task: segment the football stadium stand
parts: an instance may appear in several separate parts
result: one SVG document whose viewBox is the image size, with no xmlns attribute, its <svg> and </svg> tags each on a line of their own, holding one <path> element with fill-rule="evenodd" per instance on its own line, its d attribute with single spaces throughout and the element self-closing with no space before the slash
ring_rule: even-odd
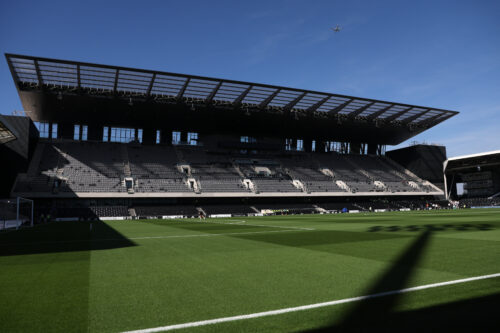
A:
<svg viewBox="0 0 500 333">
<path fill-rule="evenodd" d="M 500 194 L 500 150 L 494 151 L 456 157 L 447 159 L 444 163 L 444 172 L 445 186 L 447 198 L 456 199 L 488 199 L 493 203 Z M 479 202 L 474 200 L 466 203 L 467 205 L 476 204 Z M 460 184 L 462 189 L 462 193 L 458 193 L 458 184 Z M 485 206 L 488 200 L 483 200 Z"/>
<path fill-rule="evenodd" d="M 433 173 L 423 173 L 417 160 L 425 155 L 406 150 L 386 153 L 387 146 L 399 144 L 457 114 L 455 111 L 292 88 L 247 82 L 10 54 L 5 54 L 24 109 L 25 117 L 0 117 L 1 150 L 3 154 L 21 155 L 0 191 L 35 200 L 35 214 L 63 218 L 131 218 L 157 216 L 240 215 L 270 213 L 324 213 L 330 211 L 352 211 L 419 208 L 444 197 L 440 161 L 442 150 L 427 168 Z"/>
</svg>

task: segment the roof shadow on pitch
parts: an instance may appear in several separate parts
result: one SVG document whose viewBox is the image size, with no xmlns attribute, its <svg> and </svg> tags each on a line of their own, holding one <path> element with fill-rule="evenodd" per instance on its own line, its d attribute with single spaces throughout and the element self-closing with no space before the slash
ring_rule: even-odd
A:
<svg viewBox="0 0 500 333">
<path fill-rule="evenodd" d="M 356 232 L 332 230 L 315 230 L 311 231 L 299 230 L 288 230 L 291 232 L 281 232 L 265 234 L 231 235 L 235 237 L 249 240 L 258 241 L 279 245 L 303 248 L 308 248 L 321 245 L 324 245 L 355 242 L 374 241 L 386 239 L 402 238 L 406 238 L 411 236 L 383 233 L 378 234 L 374 233 Z M 277 229 L 285 231 L 287 229 Z"/>
<path fill-rule="evenodd" d="M 46 225 L 41 225 L 29 228 L 4 233 L 0 233 L 0 256 L 9 256 L 33 254 L 85 251 L 102 250 L 136 246 L 136 244 L 102 221 L 93 221 L 91 222 L 53 222 Z"/>
<path fill-rule="evenodd" d="M 351 326 L 333 326 L 307 331 L 308 332 L 411 332 L 493 332 L 498 330 L 498 304 L 500 304 L 500 293 L 496 294 L 464 300 L 414 310 L 386 313 L 377 318 L 375 314 L 365 317 L 357 317 L 358 323 L 351 323 Z M 366 301 L 372 308 L 385 307 L 385 300 L 379 299 L 375 299 Z"/>
<path fill-rule="evenodd" d="M 372 331 L 372 327 L 384 328 L 386 324 L 387 317 L 392 314 L 395 307 L 402 294 L 392 293 L 374 299 L 357 302 L 341 321 L 330 326 L 311 331 L 314 332 L 328 332 L 333 331 L 348 332 L 352 332 L 368 330 Z M 418 262 L 422 256 L 430 239 L 431 234 L 431 230 L 426 230 L 405 250 L 386 272 L 365 291 L 362 295 L 373 295 L 390 291 L 400 290 L 406 287 Z"/>
<path fill-rule="evenodd" d="M 373 226 L 368 229 L 367 232 L 373 232 L 371 233 L 380 232 L 420 232 L 424 231 L 435 232 L 442 232 L 449 231 L 447 232 L 462 231 L 488 231 L 496 229 L 494 225 L 486 223 L 475 224 L 469 223 L 463 223 L 461 224 L 436 224 L 414 225 L 394 225 L 386 226 L 388 225 Z"/>
</svg>

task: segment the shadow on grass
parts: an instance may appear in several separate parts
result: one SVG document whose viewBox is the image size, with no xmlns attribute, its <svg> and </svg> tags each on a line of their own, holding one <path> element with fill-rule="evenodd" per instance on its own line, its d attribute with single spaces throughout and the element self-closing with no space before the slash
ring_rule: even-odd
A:
<svg viewBox="0 0 500 333">
<path fill-rule="evenodd" d="M 367 233 L 335 230 L 317 230 L 315 231 L 305 231 L 294 233 L 294 232 L 266 234 L 242 235 L 233 235 L 232 237 L 240 238 L 248 240 L 259 241 L 279 245 L 295 247 L 305 247 L 356 242 L 374 241 L 387 239 L 404 238 L 411 237 L 406 235 L 399 235 Z"/>
<path fill-rule="evenodd" d="M 413 310 L 388 313 L 380 318 L 359 318 L 358 322 L 350 325 L 325 327 L 307 332 L 426 332 L 497 332 L 500 325 L 500 320 L 498 317 L 498 308 L 500 305 L 500 294 L 492 295 L 465 300 Z M 373 308 L 384 305 L 382 299 L 374 299 L 365 302 Z"/>
<path fill-rule="evenodd" d="M 385 226 L 372 226 L 366 231 L 371 232 L 399 232 L 406 231 L 413 232 L 428 231 L 432 232 L 441 231 L 486 231 L 493 230 L 496 228 L 491 224 L 481 223 L 483 224 L 436 224 L 414 225 L 407 225 L 403 226 L 399 225 Z"/>
<path fill-rule="evenodd" d="M 7 289 L 5 293 L 0 292 L 2 299 L 0 303 L 0 326 L 4 332 L 88 332 L 91 250 L 112 249 L 136 245 L 102 221 L 91 222 L 56 222 L 11 232 L 0 234 L 0 266 L 5 269 L 0 276 L 0 285 Z M 36 253 L 38 256 L 28 256 Z"/>
<path fill-rule="evenodd" d="M 0 234 L 0 256 L 10 256 L 32 254 L 66 252 L 100 250 L 135 246 L 136 244 L 102 221 L 95 221 L 91 222 L 54 222 L 49 224 L 36 226 L 32 228 L 23 229 L 3 234 Z"/>
<path fill-rule="evenodd" d="M 430 238 L 431 232 L 427 231 L 420 235 L 408 249 L 398 258 L 384 275 L 383 275 L 364 294 L 369 295 L 376 294 L 393 290 L 397 290 L 405 288 L 410 277 L 411 279 L 412 273 L 423 253 Z M 359 302 L 352 311 L 346 315 L 340 324 L 340 328 L 347 329 L 358 327 L 361 323 L 365 328 L 368 321 L 372 321 L 384 323 L 386 314 L 391 312 L 400 296 L 400 294 L 393 294 L 383 297 L 376 302 Z"/>
<path fill-rule="evenodd" d="M 375 301 L 362 301 L 356 304 L 352 310 L 341 320 L 340 324 L 336 324 L 331 327 L 325 327 L 314 332 L 326 332 L 334 329 L 342 331 L 355 331 L 372 330 L 371 327 L 385 324 L 387 315 L 391 313 L 400 295 L 395 293 L 379 298 Z M 371 295 L 405 288 L 409 279 L 411 278 L 412 273 L 425 249 L 431 234 L 429 229 L 418 237 L 413 243 L 393 264 L 363 295 Z"/>
<path fill-rule="evenodd" d="M 394 310 L 402 294 L 395 293 L 362 301 L 356 303 L 340 322 L 309 332 L 353 332 L 376 331 L 393 332 L 438 331 L 461 330 L 468 329 L 472 330 L 492 328 L 500 323 L 497 312 L 500 304 L 500 295 L 495 295 L 410 311 L 396 312 Z M 414 270 L 423 254 L 429 241 L 432 231 L 427 229 L 414 242 L 374 284 L 363 295 L 372 295 L 406 288 Z"/>
</svg>

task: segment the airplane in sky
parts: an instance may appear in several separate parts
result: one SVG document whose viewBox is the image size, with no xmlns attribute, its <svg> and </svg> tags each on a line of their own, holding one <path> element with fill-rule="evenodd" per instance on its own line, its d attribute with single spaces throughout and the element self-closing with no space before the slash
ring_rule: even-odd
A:
<svg viewBox="0 0 500 333">
<path fill-rule="evenodd" d="M 336 33 L 341 31 L 341 26 L 338 25 L 338 24 L 333 28 L 334 27 L 330 28 Z"/>
</svg>

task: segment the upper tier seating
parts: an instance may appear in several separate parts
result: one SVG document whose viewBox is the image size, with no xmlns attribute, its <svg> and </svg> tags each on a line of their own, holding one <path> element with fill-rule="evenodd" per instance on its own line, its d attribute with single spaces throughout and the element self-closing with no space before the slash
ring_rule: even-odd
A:
<svg viewBox="0 0 500 333">
<path fill-rule="evenodd" d="M 301 193 L 305 195 L 314 193 L 375 192 L 381 193 L 428 192 L 435 191 L 434 187 L 385 157 L 362 155 L 342 155 L 335 153 L 302 153 L 290 154 L 280 153 L 250 156 L 232 155 L 227 152 L 208 152 L 201 147 L 177 147 L 156 145 L 152 146 L 132 144 L 60 141 L 44 141 L 39 145 L 40 159 L 34 159 L 29 167 L 29 173 L 18 177 L 14 192 L 53 193 L 128 193 L 241 193 Z M 125 185 L 127 176 L 133 178 L 133 187 L 128 189 Z"/>
<path fill-rule="evenodd" d="M 16 190 L 20 192 L 26 191 L 41 192 L 126 192 L 125 188 L 120 184 L 123 171 L 123 164 L 118 148 L 119 144 L 105 144 L 85 142 L 60 142 L 46 145 L 35 175 L 28 175 L 24 178 L 18 178 Z"/>
<path fill-rule="evenodd" d="M 363 173 L 363 169 L 358 168 L 350 162 L 350 157 L 353 155 L 347 156 L 340 155 L 338 154 L 333 153 L 329 154 L 321 154 L 316 157 L 320 163 L 321 167 L 327 168 L 333 172 L 335 180 L 340 180 L 348 185 L 352 192 L 373 192 L 384 191 L 376 186 L 373 180 L 365 174 Z"/>
<path fill-rule="evenodd" d="M 172 147 L 136 146 L 128 146 L 128 158 L 132 175 L 140 178 L 163 179 L 161 178 L 178 179 L 182 179 L 184 176 L 177 168 L 178 161 L 175 152 Z"/>
<path fill-rule="evenodd" d="M 293 185 L 292 180 L 289 175 L 284 172 L 276 161 L 268 161 L 256 160 L 248 161 L 240 160 L 239 165 L 240 171 L 248 178 L 252 180 L 256 188 L 256 191 L 261 193 L 268 192 L 300 192 L 302 190 Z"/>
<path fill-rule="evenodd" d="M 118 144 L 101 145 L 96 143 L 65 143 L 59 145 L 60 152 L 62 153 L 64 162 L 58 165 L 60 171 L 62 168 L 62 176 L 67 179 L 66 183 L 62 185 L 60 191 L 67 192 L 126 192 L 125 187 L 121 183 L 121 179 L 123 172 L 123 162 L 120 156 Z"/>
<path fill-rule="evenodd" d="M 185 179 L 186 175 L 178 170 L 177 165 L 178 162 L 176 154 L 172 147 L 157 146 L 128 146 L 128 159 L 132 178 L 137 179 L 135 191 L 140 193 L 157 192 L 192 192 Z"/>
<path fill-rule="evenodd" d="M 321 172 L 318 168 L 311 165 L 307 166 L 294 166 L 290 163 L 287 167 L 288 173 L 293 179 L 297 179 L 301 181 L 305 186 L 308 192 L 343 192 L 347 191 L 338 186 L 335 182 L 334 178 L 326 175 Z"/>
<path fill-rule="evenodd" d="M 361 155 L 350 155 L 349 159 L 359 166 L 375 179 L 384 183 L 389 191 L 394 192 L 417 192 L 420 190 L 409 185 L 408 181 L 413 180 L 408 175 L 398 172 L 388 164 L 384 162 L 380 157 Z"/>
<path fill-rule="evenodd" d="M 199 180 L 200 187 L 202 192 L 247 192 L 249 191 L 243 184 L 240 176 L 232 164 L 191 164 L 191 175 Z"/>
</svg>

